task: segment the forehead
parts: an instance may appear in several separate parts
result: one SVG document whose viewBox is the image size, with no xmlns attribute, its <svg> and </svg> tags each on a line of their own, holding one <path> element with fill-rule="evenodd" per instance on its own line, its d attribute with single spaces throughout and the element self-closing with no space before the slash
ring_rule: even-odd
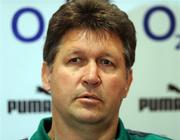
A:
<svg viewBox="0 0 180 140">
<path fill-rule="evenodd" d="M 109 32 L 102 30 L 97 30 L 93 31 L 95 30 L 86 29 L 82 29 L 76 28 L 78 29 L 72 29 L 65 33 L 65 34 L 62 38 L 60 42 L 61 44 L 64 43 L 71 41 L 75 41 L 83 39 L 86 39 L 86 41 L 91 41 L 93 40 L 99 43 L 103 44 L 103 42 L 111 41 L 115 41 L 115 39 L 117 43 L 117 40 L 120 44 L 122 43 L 121 40 L 115 33 Z"/>
<path fill-rule="evenodd" d="M 60 42 L 59 47 L 59 51 L 64 53 L 63 51 L 73 52 L 74 51 L 82 50 L 90 52 L 95 52 L 114 53 L 114 55 L 119 55 L 119 56 L 123 55 L 123 49 L 124 51 L 122 42 L 118 37 L 118 36 L 112 33 L 100 30 L 99 31 L 95 31 L 82 29 L 75 29 L 68 31 L 63 37 Z"/>
</svg>

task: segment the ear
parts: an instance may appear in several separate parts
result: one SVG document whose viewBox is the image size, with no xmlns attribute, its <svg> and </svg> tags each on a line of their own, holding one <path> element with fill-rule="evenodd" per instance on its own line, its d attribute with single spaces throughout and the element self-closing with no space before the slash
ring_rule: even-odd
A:
<svg viewBox="0 0 180 140">
<path fill-rule="evenodd" d="M 42 70 L 41 79 L 42 77 L 43 88 L 48 91 L 50 90 L 50 75 L 51 73 L 50 68 L 47 64 L 46 62 L 43 62 L 42 66 Z"/>
<path fill-rule="evenodd" d="M 125 90 L 125 96 L 124 96 L 125 98 L 128 94 L 129 89 L 131 85 L 133 78 L 133 73 L 132 69 L 128 69 L 130 70 L 127 70 L 127 74 L 126 81 L 127 79 Z"/>
</svg>

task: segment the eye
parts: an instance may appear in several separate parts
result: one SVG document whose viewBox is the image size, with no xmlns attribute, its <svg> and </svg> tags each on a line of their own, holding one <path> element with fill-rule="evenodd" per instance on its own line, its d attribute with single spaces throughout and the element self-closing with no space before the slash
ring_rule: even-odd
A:
<svg viewBox="0 0 180 140">
<path fill-rule="evenodd" d="M 100 64 L 106 66 L 114 66 L 113 62 L 110 61 L 110 60 L 103 58 L 104 59 L 100 59 Z"/>
<path fill-rule="evenodd" d="M 69 63 L 76 64 L 80 64 L 82 61 L 83 60 L 79 57 L 74 57 L 76 58 L 72 58 L 67 62 Z"/>
</svg>

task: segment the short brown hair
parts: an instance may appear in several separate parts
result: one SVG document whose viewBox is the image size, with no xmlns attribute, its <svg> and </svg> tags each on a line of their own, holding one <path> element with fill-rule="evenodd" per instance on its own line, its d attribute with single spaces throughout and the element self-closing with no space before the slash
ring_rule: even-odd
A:
<svg viewBox="0 0 180 140">
<path fill-rule="evenodd" d="M 123 43 L 124 47 L 124 55 L 126 63 L 126 68 L 131 68 L 134 63 L 135 59 L 136 37 L 135 32 L 135 28 L 131 20 L 129 19 L 127 14 L 119 9 L 116 5 L 108 3 L 107 1 L 103 0 L 72 0 L 64 4 L 55 12 L 50 20 L 45 43 L 44 47 L 43 58 L 45 62 L 49 65 L 53 64 L 53 62 L 56 56 L 58 50 L 57 47 L 62 38 L 65 34 L 68 31 L 75 28 L 80 28 L 89 29 L 93 31 L 101 30 L 104 31 L 115 33 L 120 39 Z"/>
</svg>

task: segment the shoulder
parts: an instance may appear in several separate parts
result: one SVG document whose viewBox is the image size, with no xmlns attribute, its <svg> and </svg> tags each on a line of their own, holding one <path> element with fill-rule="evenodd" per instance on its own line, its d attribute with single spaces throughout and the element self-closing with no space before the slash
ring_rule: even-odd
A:
<svg viewBox="0 0 180 140">
<path fill-rule="evenodd" d="M 168 138 L 164 136 L 157 135 L 155 134 L 142 132 L 134 130 L 127 129 L 125 128 L 121 119 L 119 119 L 118 129 L 117 133 L 118 131 L 116 138 L 118 140 L 173 140 L 169 138 Z"/>
<path fill-rule="evenodd" d="M 41 120 L 37 129 L 31 137 L 30 140 L 50 140 L 49 135 L 48 137 L 48 133 L 51 127 L 52 122 L 52 118 L 45 118 Z"/>
<path fill-rule="evenodd" d="M 139 140 L 173 140 L 164 136 L 162 136 L 155 134 L 142 132 L 138 131 L 130 130 L 128 129 L 127 131 L 130 137 L 135 139 L 136 140 L 136 139 Z"/>
</svg>

